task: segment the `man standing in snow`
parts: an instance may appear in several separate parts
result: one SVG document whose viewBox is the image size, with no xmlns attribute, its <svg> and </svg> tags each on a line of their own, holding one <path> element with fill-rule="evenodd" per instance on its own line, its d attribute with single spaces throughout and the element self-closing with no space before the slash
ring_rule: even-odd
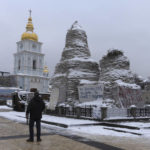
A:
<svg viewBox="0 0 150 150">
<path fill-rule="evenodd" d="M 29 126 L 29 130 L 30 136 L 29 134 L 29 139 L 27 139 L 27 142 L 33 142 L 34 140 L 34 122 L 36 122 L 37 136 L 37 141 L 40 142 L 41 140 L 40 136 L 41 134 L 41 123 L 42 113 L 45 108 L 45 104 L 42 99 L 39 95 L 38 91 L 36 90 L 34 94 L 34 96 L 29 103 L 29 104 L 27 108 L 26 115 L 26 117 L 27 119 L 30 113 Z"/>
</svg>

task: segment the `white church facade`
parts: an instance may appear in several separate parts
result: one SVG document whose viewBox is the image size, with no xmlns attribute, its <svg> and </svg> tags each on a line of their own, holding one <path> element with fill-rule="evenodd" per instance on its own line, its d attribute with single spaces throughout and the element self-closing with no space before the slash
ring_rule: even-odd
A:
<svg viewBox="0 0 150 150">
<path fill-rule="evenodd" d="M 38 36 L 33 32 L 34 28 L 32 22 L 31 13 L 30 11 L 30 16 L 29 16 L 27 25 L 26 26 L 26 32 L 23 33 L 21 39 L 21 41 L 17 42 L 17 51 L 14 55 L 14 74 L 16 77 L 17 85 L 24 90 L 29 91 L 33 88 L 37 88 L 39 91 L 40 92 L 47 93 L 49 88 L 49 72 L 47 67 L 44 67 L 44 55 L 42 52 L 42 43 L 38 41 Z"/>
</svg>

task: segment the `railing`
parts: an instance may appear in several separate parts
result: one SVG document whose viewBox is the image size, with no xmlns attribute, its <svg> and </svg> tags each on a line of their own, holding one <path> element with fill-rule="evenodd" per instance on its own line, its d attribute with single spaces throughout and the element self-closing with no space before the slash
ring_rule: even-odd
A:
<svg viewBox="0 0 150 150">
<path fill-rule="evenodd" d="M 80 117 L 87 118 L 92 117 L 92 109 L 91 105 L 90 107 L 85 106 L 85 107 L 80 108 L 82 107 L 56 107 L 54 111 L 47 110 L 46 113 L 49 114 L 57 115 L 62 116 L 78 117 Z"/>
<path fill-rule="evenodd" d="M 150 117 L 150 108 L 134 108 L 136 109 L 131 108 L 127 110 L 127 114 L 129 114 L 126 116 L 131 117 Z"/>
<path fill-rule="evenodd" d="M 46 113 L 48 114 L 60 116 L 64 116 L 76 118 L 87 118 L 99 120 L 99 119 L 112 118 L 119 117 L 117 118 L 131 117 L 135 117 L 133 118 L 140 117 L 150 117 L 150 108 L 131 108 L 127 109 L 115 108 L 100 108 L 96 107 L 96 108 L 92 106 L 78 107 L 66 107 L 62 106 L 60 107 L 56 107 L 54 111 L 47 110 Z"/>
</svg>

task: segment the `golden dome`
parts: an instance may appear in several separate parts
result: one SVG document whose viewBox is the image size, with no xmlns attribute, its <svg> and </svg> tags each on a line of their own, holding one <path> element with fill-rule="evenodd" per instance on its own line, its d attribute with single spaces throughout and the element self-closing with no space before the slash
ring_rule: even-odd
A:
<svg viewBox="0 0 150 150">
<path fill-rule="evenodd" d="M 33 32 L 34 28 L 32 23 L 31 12 L 30 13 L 30 17 L 28 18 L 28 22 L 26 26 L 26 32 L 23 33 L 21 37 L 21 40 L 30 39 L 28 40 L 38 41 L 38 35 L 37 37 L 36 33 Z"/>
<path fill-rule="evenodd" d="M 32 33 L 28 32 L 24 32 L 22 35 L 21 40 L 30 39 L 28 40 L 38 41 L 38 37 L 33 31 Z"/>
<path fill-rule="evenodd" d="M 49 71 L 47 66 L 45 66 L 43 70 L 44 73 L 48 73 Z"/>
</svg>

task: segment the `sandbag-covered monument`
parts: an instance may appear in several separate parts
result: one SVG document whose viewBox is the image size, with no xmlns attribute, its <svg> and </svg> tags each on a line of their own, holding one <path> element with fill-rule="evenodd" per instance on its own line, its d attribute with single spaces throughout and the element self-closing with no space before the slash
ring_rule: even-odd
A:
<svg viewBox="0 0 150 150">
<path fill-rule="evenodd" d="M 109 107 L 113 107 L 126 108 L 130 107 L 131 105 L 144 106 L 145 101 L 145 97 L 147 97 L 147 101 L 150 101 L 150 96 L 146 93 L 150 93 L 148 88 L 150 84 L 146 80 L 141 78 L 130 70 L 130 62 L 128 58 L 124 54 L 121 50 L 116 49 L 108 50 L 107 54 L 100 59 L 99 63 L 91 58 L 90 51 L 88 47 L 87 37 L 86 33 L 76 20 L 66 34 L 66 40 L 65 47 L 63 50 L 60 61 L 55 67 L 55 71 L 52 77 L 50 82 L 52 89 L 50 104 L 50 108 L 54 109 L 56 105 L 61 105 L 78 106 L 86 101 L 89 101 L 88 95 L 95 93 L 95 95 L 91 95 L 96 98 L 94 99 L 91 98 L 91 101 L 96 101 L 97 104 L 105 104 Z M 86 97 L 83 101 L 80 96 L 81 92 Z M 102 91 L 98 98 L 97 96 L 98 90 Z M 79 90 L 83 90 L 83 92 Z"/>
<path fill-rule="evenodd" d="M 62 55 L 60 61 L 56 66 L 54 74 L 51 80 L 52 89 L 59 89 L 58 103 L 64 102 L 71 105 L 78 102 L 79 101 L 78 92 L 78 86 L 85 83 L 97 83 L 99 79 L 99 66 L 97 62 L 91 58 L 90 50 L 89 50 L 88 46 L 87 37 L 86 33 L 78 23 L 79 22 L 75 21 L 67 33 L 66 38 L 65 48 L 63 50 Z"/>
</svg>

